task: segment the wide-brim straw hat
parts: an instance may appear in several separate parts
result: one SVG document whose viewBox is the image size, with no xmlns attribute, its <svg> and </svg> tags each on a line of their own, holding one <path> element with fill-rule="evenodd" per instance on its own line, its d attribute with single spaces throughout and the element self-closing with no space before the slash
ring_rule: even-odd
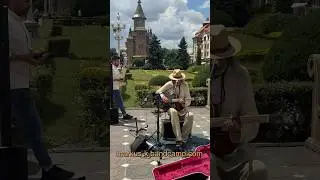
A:
<svg viewBox="0 0 320 180">
<path fill-rule="evenodd" d="M 182 80 L 186 78 L 184 77 L 186 77 L 184 73 L 181 73 L 183 72 L 179 69 L 177 69 L 173 70 L 173 71 L 169 76 L 170 79 L 173 80 Z"/>
<path fill-rule="evenodd" d="M 241 49 L 241 43 L 235 38 L 231 36 L 229 36 L 225 28 L 225 26 L 221 25 L 211 25 L 210 30 L 212 46 L 211 49 L 211 58 L 216 59 L 224 59 L 232 57 L 239 53 Z"/>
</svg>

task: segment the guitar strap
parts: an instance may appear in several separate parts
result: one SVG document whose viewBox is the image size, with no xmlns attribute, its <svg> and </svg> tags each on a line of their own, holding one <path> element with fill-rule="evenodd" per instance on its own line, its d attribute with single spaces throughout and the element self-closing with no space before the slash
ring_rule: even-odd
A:
<svg viewBox="0 0 320 180">
<path fill-rule="evenodd" d="M 214 117 L 219 117 L 221 116 L 222 108 L 222 104 L 225 99 L 225 95 L 224 82 L 224 78 L 227 71 L 229 67 L 229 63 L 226 68 L 222 74 L 221 73 L 220 90 L 220 100 L 218 104 L 213 104 L 214 113 Z M 215 77 L 215 78 L 219 78 L 217 77 L 219 76 Z"/>
</svg>

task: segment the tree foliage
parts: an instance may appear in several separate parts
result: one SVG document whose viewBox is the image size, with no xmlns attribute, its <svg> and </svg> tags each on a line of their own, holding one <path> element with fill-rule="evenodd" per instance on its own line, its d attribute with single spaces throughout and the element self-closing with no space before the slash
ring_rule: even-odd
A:
<svg viewBox="0 0 320 180">
<path fill-rule="evenodd" d="M 184 37 L 180 40 L 180 42 L 178 46 L 179 47 L 177 61 L 181 67 L 181 68 L 185 70 L 189 67 L 190 63 L 190 57 L 187 51 L 188 46 L 186 41 Z"/>
<path fill-rule="evenodd" d="M 201 65 L 202 60 L 201 59 L 201 49 L 199 45 L 198 47 L 196 57 L 196 63 L 197 65 Z"/>
<path fill-rule="evenodd" d="M 149 46 L 149 53 L 148 62 L 147 66 L 153 69 L 163 69 L 163 62 L 162 64 L 163 56 L 163 52 L 162 50 L 160 41 L 156 35 L 153 35 L 152 38 L 151 42 Z"/>
</svg>

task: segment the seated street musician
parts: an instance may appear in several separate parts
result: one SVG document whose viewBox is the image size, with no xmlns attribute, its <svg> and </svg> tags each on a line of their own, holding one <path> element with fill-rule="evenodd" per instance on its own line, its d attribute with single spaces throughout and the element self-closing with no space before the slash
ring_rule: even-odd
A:
<svg viewBox="0 0 320 180">
<path fill-rule="evenodd" d="M 243 124 L 240 123 L 240 116 L 258 115 L 255 101 L 250 76 L 246 68 L 242 66 L 232 58 L 241 50 L 241 45 L 239 41 L 228 35 L 223 25 L 211 25 L 212 54 L 211 57 L 213 60 L 213 70 L 211 78 L 211 117 L 230 117 L 230 120 L 225 121 L 224 127 L 218 129 L 211 126 L 211 137 L 214 143 L 212 151 L 211 172 L 210 174 L 213 179 L 230 180 L 267 180 L 267 170 L 264 163 L 253 159 L 254 150 L 248 146 L 248 142 L 253 140 L 257 135 L 259 128 L 259 123 Z"/>
<path fill-rule="evenodd" d="M 178 148 L 182 146 L 187 140 L 191 132 L 193 123 L 193 115 L 189 112 L 187 108 L 191 103 L 191 99 L 190 92 L 188 84 L 184 80 L 186 75 L 180 71 L 182 70 L 176 69 L 169 76 L 170 79 L 172 79 L 155 92 L 160 95 L 163 103 L 172 103 L 172 100 L 176 100 L 168 111 L 171 121 L 173 131 L 176 137 L 176 144 Z M 184 121 L 183 125 L 184 126 L 180 127 L 180 121 Z"/>
</svg>

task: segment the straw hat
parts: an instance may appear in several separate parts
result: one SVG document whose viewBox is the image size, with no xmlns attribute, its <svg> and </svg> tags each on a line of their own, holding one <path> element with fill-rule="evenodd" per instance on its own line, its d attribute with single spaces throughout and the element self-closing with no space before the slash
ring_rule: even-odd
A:
<svg viewBox="0 0 320 180">
<path fill-rule="evenodd" d="M 169 76 L 170 79 L 173 80 L 181 80 L 185 79 L 185 74 L 180 71 L 182 70 L 178 69 L 177 69 L 173 70 L 173 71 Z"/>
<path fill-rule="evenodd" d="M 228 34 L 225 28 L 225 26 L 221 25 L 211 25 L 210 29 L 211 29 L 210 33 L 211 35 L 212 41 L 211 57 L 214 59 L 223 59 L 235 56 L 241 49 L 241 43 L 236 39 L 234 37 L 228 36 Z"/>
</svg>

